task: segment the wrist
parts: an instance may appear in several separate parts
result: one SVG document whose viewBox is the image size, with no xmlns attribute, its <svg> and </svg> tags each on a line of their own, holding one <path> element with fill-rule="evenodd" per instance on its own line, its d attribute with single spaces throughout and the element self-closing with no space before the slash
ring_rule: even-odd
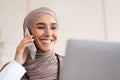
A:
<svg viewBox="0 0 120 80">
<path fill-rule="evenodd" d="M 22 65 L 24 63 L 20 60 L 16 59 L 14 59 L 16 62 Z"/>
</svg>

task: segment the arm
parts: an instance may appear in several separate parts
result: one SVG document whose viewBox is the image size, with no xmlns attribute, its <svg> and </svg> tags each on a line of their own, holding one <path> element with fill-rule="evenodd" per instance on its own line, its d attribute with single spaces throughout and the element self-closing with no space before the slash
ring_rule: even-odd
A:
<svg viewBox="0 0 120 80">
<path fill-rule="evenodd" d="M 0 80 L 20 80 L 26 71 L 24 67 L 20 64 L 14 60 L 15 61 L 11 61 L 0 73 Z"/>
<path fill-rule="evenodd" d="M 24 67 L 21 65 L 24 64 L 25 60 L 26 61 L 28 53 L 29 55 L 29 50 L 27 48 L 30 44 L 31 46 L 34 39 L 31 38 L 34 36 L 28 36 L 24 38 L 21 42 L 16 49 L 16 52 L 14 61 L 10 62 L 0 73 L 0 80 L 20 80 L 26 71 Z"/>
</svg>

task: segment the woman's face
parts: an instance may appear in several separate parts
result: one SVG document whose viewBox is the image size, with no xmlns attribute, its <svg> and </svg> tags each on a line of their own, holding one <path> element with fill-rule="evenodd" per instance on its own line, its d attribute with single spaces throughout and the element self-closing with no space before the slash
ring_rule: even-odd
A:
<svg viewBox="0 0 120 80">
<path fill-rule="evenodd" d="M 41 15 L 38 19 L 37 19 L 32 28 L 32 31 L 31 31 L 33 35 L 35 42 L 36 48 L 37 46 L 38 51 L 46 52 L 51 50 L 51 48 L 52 50 L 57 41 L 58 37 L 58 27 L 56 21 L 53 16 L 46 14 Z"/>
</svg>

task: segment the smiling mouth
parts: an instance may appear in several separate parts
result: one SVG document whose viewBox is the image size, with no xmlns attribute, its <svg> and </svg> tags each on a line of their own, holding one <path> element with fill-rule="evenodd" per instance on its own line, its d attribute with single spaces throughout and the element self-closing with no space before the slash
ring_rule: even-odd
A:
<svg viewBox="0 0 120 80">
<path fill-rule="evenodd" d="M 50 43 L 54 40 L 52 39 L 41 39 L 41 42 L 48 43 Z"/>
</svg>

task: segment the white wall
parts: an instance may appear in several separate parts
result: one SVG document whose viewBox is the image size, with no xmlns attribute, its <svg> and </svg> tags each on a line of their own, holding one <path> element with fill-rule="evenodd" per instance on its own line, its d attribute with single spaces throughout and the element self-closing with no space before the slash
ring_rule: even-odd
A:
<svg viewBox="0 0 120 80">
<path fill-rule="evenodd" d="M 4 42 L 4 48 L 0 50 L 1 58 L 0 56 L 1 61 L 0 66 L 1 66 L 5 63 L 13 59 L 14 57 L 16 47 L 19 43 L 22 38 L 22 26 L 25 15 L 26 17 L 27 12 L 39 7 L 44 6 L 48 7 L 55 11 L 58 17 L 59 25 L 59 39 L 58 43 L 55 48 L 58 53 L 64 55 L 66 42 L 69 38 L 88 39 L 99 40 L 103 40 L 120 41 L 120 0 L 73 0 L 28 0 L 11 0 L 13 1 L 7 0 L 0 0 L 0 28 L 2 31 L 2 37 L 1 37 Z"/>
<path fill-rule="evenodd" d="M 106 22 L 107 34 L 107 36 L 108 34 L 107 39 L 111 41 L 116 41 L 120 42 L 120 0 L 105 0 L 105 9 L 106 9 L 105 14 Z"/>
<path fill-rule="evenodd" d="M 22 26 L 23 20 L 27 12 L 27 6 L 26 8 L 27 2 L 24 0 L 0 0 L 0 29 L 2 33 L 1 36 L 2 41 L 4 41 L 4 48 L 0 49 L 1 50 L 0 53 L 1 56 L 0 57 L 1 62 L 0 65 L 1 66 L 7 62 L 13 59 L 14 57 L 15 52 L 16 48 L 16 47 L 22 38 Z"/>
</svg>

